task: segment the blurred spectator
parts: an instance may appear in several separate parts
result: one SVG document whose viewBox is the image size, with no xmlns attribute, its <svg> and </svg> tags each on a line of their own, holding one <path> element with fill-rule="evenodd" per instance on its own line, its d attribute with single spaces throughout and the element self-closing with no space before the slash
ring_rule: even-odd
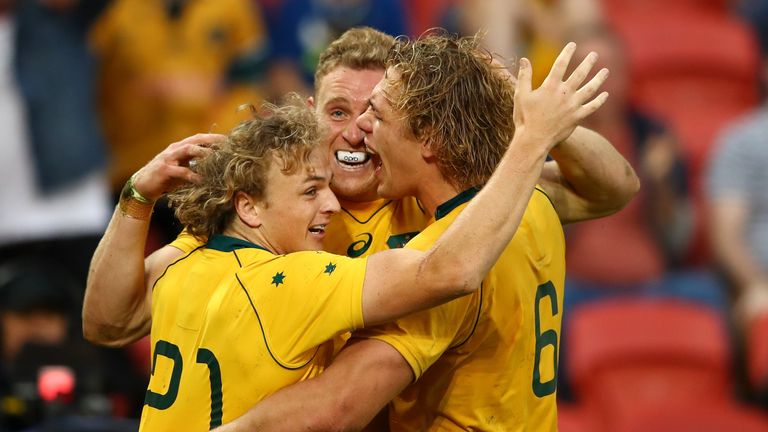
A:
<svg viewBox="0 0 768 432">
<path fill-rule="evenodd" d="M 611 217 L 570 225 L 566 232 L 566 252 L 567 274 L 565 304 L 566 321 L 563 333 L 563 344 L 567 344 L 568 314 L 583 302 L 619 296 L 642 297 L 652 296 L 673 297 L 705 303 L 724 312 L 726 304 L 720 283 L 712 273 L 685 269 L 681 266 L 691 238 L 692 218 L 685 163 L 676 138 L 660 122 L 633 108 L 628 99 L 629 72 L 621 41 L 606 27 L 595 27 L 571 35 L 578 45 L 576 57 L 581 58 L 591 51 L 599 53 L 598 65 L 609 69 L 612 73 L 603 88 L 611 95 L 603 107 L 584 121 L 583 125 L 604 135 L 633 166 L 641 180 L 642 187 L 637 197 L 624 209 Z M 569 397 L 568 378 L 563 374 L 560 378 L 561 396 Z M 569 361 L 561 355 L 561 364 Z"/>
<path fill-rule="evenodd" d="M 628 101 L 629 71 L 620 40 L 605 27 L 574 34 L 578 46 L 576 56 L 581 58 L 591 51 L 599 53 L 598 65 L 609 68 L 611 75 L 604 88 L 611 95 L 605 106 L 584 121 L 584 125 L 600 133 L 610 140 L 633 166 L 641 179 L 642 187 L 640 194 L 624 210 L 609 218 L 577 224 L 568 228 L 568 273 L 571 280 L 608 285 L 607 289 L 627 289 L 661 279 L 665 272 L 679 263 L 687 248 L 688 235 L 690 231 L 690 206 L 687 194 L 686 166 L 675 138 L 660 122 L 633 108 Z"/>
<path fill-rule="evenodd" d="M 69 267 L 84 289 L 90 258 L 109 217 L 110 211 L 108 188 L 106 183 L 105 148 L 95 115 L 93 96 L 93 62 L 87 50 L 84 37 L 90 22 L 99 9 L 96 2 L 61 1 L 27 1 L 5 4 L 9 9 L 0 19 L 0 117 L 4 138 L 0 153 L 0 261 L 24 254 L 43 254 Z"/>
<path fill-rule="evenodd" d="M 2 329 L 2 407 L 0 431 L 34 425 L 53 415 L 40 400 L 39 376 L 45 375 L 45 382 L 65 389 L 74 382 L 74 395 L 79 395 L 78 385 L 89 395 L 77 409 L 85 413 L 124 415 L 140 410 L 142 382 L 126 374 L 101 367 L 102 359 L 118 368 L 128 360 L 122 351 L 93 348 L 85 344 L 80 331 L 80 307 L 90 259 L 108 220 L 111 209 L 106 171 L 106 150 L 96 116 L 94 94 L 94 62 L 87 49 L 86 33 L 106 2 L 95 0 L 31 0 L 15 2 L 0 2 L 0 117 L 4 138 L 0 151 L 0 204 L 0 325 Z M 54 369 L 51 374 L 41 374 L 45 366 L 66 366 L 71 369 Z M 78 370 L 91 371 L 82 375 Z"/>
<path fill-rule="evenodd" d="M 347 29 L 358 26 L 368 26 L 394 36 L 406 34 L 408 21 L 401 0 L 282 0 L 272 38 L 274 45 L 269 74 L 269 80 L 273 99 L 291 90 L 311 96 L 315 68 L 321 52 Z"/>
<path fill-rule="evenodd" d="M 575 32 L 603 25 L 603 17 L 599 0 L 456 0 L 452 15 L 446 18 L 453 22 L 459 32 L 465 34 L 473 34 L 478 30 L 487 30 L 486 48 L 508 59 L 524 56 L 530 59 L 535 66 L 533 80 L 535 86 L 542 82 L 569 35 Z M 446 23 L 450 30 L 451 25 Z"/>
<path fill-rule="evenodd" d="M 727 129 L 719 138 L 711 163 L 708 182 L 711 218 L 711 237 L 716 261 L 727 277 L 733 289 L 737 322 L 745 325 L 760 312 L 768 311 L 768 193 L 765 186 L 768 179 L 765 168 L 768 163 L 768 148 L 764 139 L 768 134 L 768 107 L 764 106 Z"/>
<path fill-rule="evenodd" d="M 187 136 L 212 130 L 229 130 L 238 120 L 235 114 L 238 105 L 245 103 L 258 103 L 259 93 L 254 80 L 263 60 L 265 43 L 262 19 L 256 3 L 250 0 L 143 0 L 115 0 L 96 23 L 90 35 L 90 39 L 99 60 L 99 90 L 101 117 L 113 157 L 110 173 L 113 194 L 117 195 L 127 179 L 148 160 L 169 144 Z M 176 228 L 170 227 L 170 213 L 161 206 L 157 206 L 161 229 L 169 241 L 176 236 Z"/>
</svg>

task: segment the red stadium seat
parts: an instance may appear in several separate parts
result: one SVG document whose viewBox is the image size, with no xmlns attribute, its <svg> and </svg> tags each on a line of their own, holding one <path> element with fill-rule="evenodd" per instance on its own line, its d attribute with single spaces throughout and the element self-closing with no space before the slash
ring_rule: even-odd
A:
<svg viewBox="0 0 768 432">
<path fill-rule="evenodd" d="M 692 163 L 693 175 L 699 176 L 714 137 L 723 125 L 754 107 L 759 101 L 758 84 L 759 52 L 753 35 L 745 24 L 734 19 L 700 14 L 687 14 L 681 17 L 672 14 L 661 17 L 636 17 L 632 25 L 620 31 L 627 44 L 630 59 L 633 88 L 632 98 L 640 106 L 668 121 L 678 134 Z"/>
<path fill-rule="evenodd" d="M 729 372 L 730 356 L 727 335 L 720 316 L 714 310 L 702 305 L 685 303 L 668 299 L 625 299 L 584 305 L 573 311 L 567 328 L 568 370 L 575 396 L 608 429 L 639 407 L 669 405 L 724 402 L 730 398 L 731 378 Z"/>
<path fill-rule="evenodd" d="M 768 431 L 768 419 L 764 413 L 732 404 L 722 403 L 724 404 L 713 404 L 678 406 L 657 406 L 650 409 L 641 408 L 631 414 L 619 424 L 612 429 L 615 432 L 682 432 L 686 431 L 707 432 L 763 432 Z"/>
<path fill-rule="evenodd" d="M 642 14 L 663 14 L 667 12 L 671 9 L 675 9 L 687 11 L 705 11 L 724 15 L 730 12 L 730 0 L 601 0 L 601 4 L 609 17 L 614 18 L 618 15 L 624 16 Z"/>
<path fill-rule="evenodd" d="M 754 108 L 759 100 L 759 73 L 760 57 L 754 35 L 746 24 L 729 15 L 707 13 L 693 8 L 669 8 L 660 13 L 641 13 L 624 15 L 613 23 L 626 45 L 629 58 L 633 103 L 667 123 L 677 135 L 683 147 L 684 155 L 690 164 L 689 181 L 697 210 L 701 210 L 700 199 L 704 171 L 709 159 L 714 139 L 724 126 Z M 694 227 L 694 246 L 689 257 L 689 264 L 708 264 L 709 250 L 703 231 L 706 215 L 701 213 Z"/>
<path fill-rule="evenodd" d="M 750 383 L 753 388 L 759 390 L 768 390 L 768 312 L 754 320 L 749 329 L 747 339 L 747 354 L 748 374 Z"/>
<path fill-rule="evenodd" d="M 558 430 L 561 432 L 595 432 L 595 427 L 588 411 L 577 405 L 558 402 Z"/>
</svg>

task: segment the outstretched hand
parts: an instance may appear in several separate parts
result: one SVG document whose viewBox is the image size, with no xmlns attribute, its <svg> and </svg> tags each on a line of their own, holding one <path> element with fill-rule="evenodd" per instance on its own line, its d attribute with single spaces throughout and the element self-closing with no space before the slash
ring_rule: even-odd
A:
<svg viewBox="0 0 768 432">
<path fill-rule="evenodd" d="M 227 137 L 217 134 L 198 134 L 172 144 L 153 158 L 150 162 L 139 170 L 134 179 L 134 186 L 145 198 L 155 201 L 165 194 L 188 182 L 199 182 L 202 178 L 190 166 L 191 161 L 208 155 L 216 145 L 224 141 Z"/>
<path fill-rule="evenodd" d="M 539 88 L 533 90 L 531 82 L 532 68 L 528 59 L 521 58 L 519 68 L 515 96 L 514 120 L 517 131 L 523 131 L 534 136 L 538 142 L 548 143 L 550 149 L 569 136 L 575 129 L 579 122 L 597 110 L 607 99 L 609 93 L 603 92 L 595 97 L 595 95 L 608 76 L 608 70 L 604 68 L 585 84 L 585 80 L 594 66 L 598 57 L 595 52 L 590 52 L 569 77 L 564 78 L 577 45 L 571 42 L 566 45 L 557 58 L 545 80 Z"/>
</svg>

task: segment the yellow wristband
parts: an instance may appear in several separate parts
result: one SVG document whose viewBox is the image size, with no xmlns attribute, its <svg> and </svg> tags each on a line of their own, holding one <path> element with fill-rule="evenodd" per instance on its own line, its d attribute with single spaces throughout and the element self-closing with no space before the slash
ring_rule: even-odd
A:
<svg viewBox="0 0 768 432">
<path fill-rule="evenodd" d="M 149 220 L 153 211 L 154 201 L 148 199 L 142 195 L 139 191 L 135 189 L 134 183 L 135 173 L 125 184 L 121 192 L 118 204 L 122 214 L 135 219 L 144 220 Z"/>
</svg>

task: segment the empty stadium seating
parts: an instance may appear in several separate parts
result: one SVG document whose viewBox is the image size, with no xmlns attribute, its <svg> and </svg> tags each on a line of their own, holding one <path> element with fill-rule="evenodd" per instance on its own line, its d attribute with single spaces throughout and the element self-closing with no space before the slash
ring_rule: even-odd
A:
<svg viewBox="0 0 768 432">
<path fill-rule="evenodd" d="M 568 371 L 576 400 L 608 430 L 620 423 L 639 407 L 649 407 L 706 403 L 726 403 L 731 397 L 730 354 L 727 336 L 721 317 L 715 310 L 706 306 L 667 299 L 624 299 L 605 301 L 581 306 L 572 312 L 567 331 Z"/>
<path fill-rule="evenodd" d="M 696 404 L 698 405 L 668 406 L 657 406 L 647 410 L 641 407 L 627 416 L 623 421 L 612 428 L 612 432 L 684 432 L 688 431 L 705 432 L 763 432 L 768 431 L 768 421 L 765 414 L 756 410 L 733 404 Z"/>
<path fill-rule="evenodd" d="M 747 357 L 748 375 L 750 383 L 754 390 L 764 392 L 768 391 L 768 312 L 764 314 L 752 322 L 747 335 Z"/>
</svg>

